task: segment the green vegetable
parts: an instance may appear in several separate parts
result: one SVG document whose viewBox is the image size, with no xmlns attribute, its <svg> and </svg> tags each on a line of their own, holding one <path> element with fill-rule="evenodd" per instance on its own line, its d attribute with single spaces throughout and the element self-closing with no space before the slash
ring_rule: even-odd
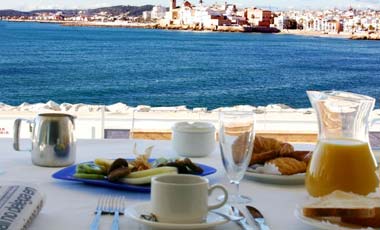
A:
<svg viewBox="0 0 380 230">
<path fill-rule="evenodd" d="M 154 168 L 146 170 L 139 171 L 130 173 L 125 177 L 119 179 L 120 182 L 125 183 L 138 185 L 141 184 L 147 184 L 151 183 L 151 179 L 153 176 L 167 174 L 177 174 L 177 168 L 173 167 L 161 167 L 159 168 Z"/>
<path fill-rule="evenodd" d="M 150 176 L 152 176 L 169 172 L 176 172 L 177 174 L 177 168 L 175 167 L 170 167 L 164 166 L 166 167 L 153 168 L 145 170 L 133 172 L 124 177 L 125 178 L 140 178 Z"/>
<path fill-rule="evenodd" d="M 99 166 L 92 163 L 81 163 L 83 164 L 78 164 L 76 168 L 76 173 L 91 174 L 93 174 L 106 175 L 107 173 L 103 167 L 99 167 Z"/>
<path fill-rule="evenodd" d="M 96 180 L 105 179 L 105 176 L 104 175 L 96 174 L 92 174 L 80 173 L 76 173 L 75 172 L 74 177 L 78 178 L 87 179 L 92 179 Z"/>
</svg>

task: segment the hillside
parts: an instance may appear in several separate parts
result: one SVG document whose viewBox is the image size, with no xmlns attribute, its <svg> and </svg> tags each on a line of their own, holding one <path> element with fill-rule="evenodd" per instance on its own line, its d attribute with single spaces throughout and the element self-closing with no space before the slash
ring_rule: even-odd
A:
<svg viewBox="0 0 380 230">
<path fill-rule="evenodd" d="M 143 11 L 148 11 L 152 10 L 153 6 L 154 5 L 132 6 L 127 6 L 120 5 L 116 6 L 106 7 L 83 10 L 86 11 L 88 15 L 93 15 L 102 12 L 107 12 L 112 15 L 117 16 L 115 15 L 126 14 L 130 16 L 141 16 Z M 27 12 L 20 11 L 14 10 L 0 10 L 0 17 L 3 16 L 30 16 L 35 15 L 41 13 L 55 13 L 59 11 L 61 11 L 66 15 L 75 15 L 81 10 L 79 9 L 62 10 L 58 9 L 47 9 L 43 10 L 35 10 Z"/>
<path fill-rule="evenodd" d="M 33 13 L 20 11 L 14 10 L 0 10 L 0 17 L 5 16 L 31 16 L 32 14 Z"/>
<path fill-rule="evenodd" d="M 126 6 L 121 5 L 117 6 L 107 7 L 93 9 L 89 9 L 88 12 L 91 15 L 106 11 L 112 15 L 128 14 L 130 16 L 138 16 L 142 15 L 142 12 L 145 11 L 151 11 L 153 7 L 153 5 L 135 6 Z"/>
</svg>

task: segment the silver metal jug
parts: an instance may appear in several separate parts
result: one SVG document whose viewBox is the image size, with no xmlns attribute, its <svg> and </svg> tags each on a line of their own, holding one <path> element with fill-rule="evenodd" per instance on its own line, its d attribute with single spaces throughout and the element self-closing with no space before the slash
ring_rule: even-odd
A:
<svg viewBox="0 0 380 230">
<path fill-rule="evenodd" d="M 30 151 L 32 156 L 32 162 L 36 165 L 41 166 L 54 167 L 67 166 L 72 164 L 75 162 L 76 154 L 76 141 L 74 135 L 74 131 L 75 125 L 74 121 L 75 117 L 69 114 L 61 113 L 42 113 L 32 120 L 29 120 L 20 118 L 15 120 L 14 127 L 14 144 L 13 146 L 16 151 Z M 31 133 L 32 144 L 31 149 L 20 149 L 19 137 L 21 121 L 26 121 L 29 125 L 29 129 Z"/>
</svg>

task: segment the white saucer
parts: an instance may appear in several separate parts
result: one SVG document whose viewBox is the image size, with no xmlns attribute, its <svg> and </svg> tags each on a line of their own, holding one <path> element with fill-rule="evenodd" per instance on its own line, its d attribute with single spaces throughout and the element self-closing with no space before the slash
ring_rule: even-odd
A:
<svg viewBox="0 0 380 230">
<path fill-rule="evenodd" d="M 141 213 L 142 214 L 150 214 L 151 212 L 151 204 L 149 203 L 144 203 L 131 207 L 127 208 L 125 212 L 126 215 L 138 222 L 142 224 L 150 226 L 155 228 L 166 229 L 198 229 L 214 227 L 220 225 L 227 223 L 229 220 L 217 214 L 210 212 L 209 213 L 206 222 L 202 223 L 188 224 L 180 224 L 170 223 L 154 222 L 150 221 L 140 218 Z"/>
<path fill-rule="evenodd" d="M 284 184 L 289 185 L 300 184 L 304 184 L 305 178 L 305 173 L 301 173 L 292 175 L 276 175 L 270 174 L 253 172 L 248 170 L 245 173 L 246 176 L 256 181 L 267 183 L 276 184 Z"/>
</svg>

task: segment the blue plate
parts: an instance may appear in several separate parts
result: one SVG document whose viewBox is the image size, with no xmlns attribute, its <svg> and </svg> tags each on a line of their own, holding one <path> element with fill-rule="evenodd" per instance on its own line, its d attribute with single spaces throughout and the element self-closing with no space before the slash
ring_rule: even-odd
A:
<svg viewBox="0 0 380 230">
<path fill-rule="evenodd" d="M 68 167 L 67 167 L 60 170 L 53 174 L 52 177 L 56 179 L 66 180 L 86 183 L 88 184 L 117 189 L 127 190 L 131 191 L 140 192 L 144 192 L 149 193 L 151 189 L 149 185 L 136 185 L 114 182 L 110 182 L 107 180 L 96 180 L 77 178 L 73 176 L 75 174 L 76 168 L 77 165 L 73 165 Z M 203 169 L 203 173 L 201 174 L 195 174 L 201 176 L 206 176 L 212 174 L 216 172 L 216 169 L 212 167 L 202 164 L 198 164 L 197 162 L 197 165 Z M 150 159 L 149 162 L 154 161 L 154 159 Z M 131 159 L 126 159 L 129 160 L 133 160 Z M 87 162 L 90 163 L 92 162 Z"/>
</svg>

